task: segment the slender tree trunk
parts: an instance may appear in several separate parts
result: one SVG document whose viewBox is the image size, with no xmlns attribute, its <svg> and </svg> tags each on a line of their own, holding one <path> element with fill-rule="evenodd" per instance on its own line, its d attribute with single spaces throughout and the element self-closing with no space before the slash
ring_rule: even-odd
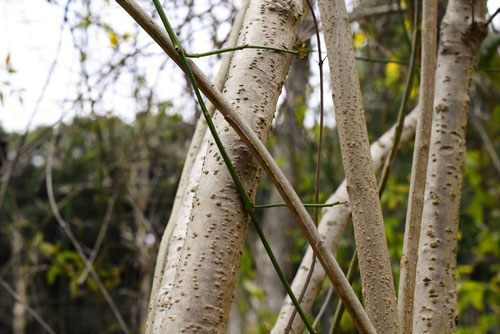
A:
<svg viewBox="0 0 500 334">
<path fill-rule="evenodd" d="M 175 277 L 170 287 L 162 285 L 159 291 L 157 311 L 153 325 L 153 332 L 170 333 L 195 332 L 221 333 L 225 330 L 249 218 L 243 208 L 231 178 L 212 139 L 209 140 L 199 186 L 195 190 L 192 210 L 180 256 L 172 262 L 167 261 L 166 268 L 175 267 Z M 231 66 L 223 93 L 263 142 L 267 140 L 282 84 L 289 68 L 291 56 L 283 53 L 254 50 L 240 50 L 233 55 Z M 261 44 L 291 49 L 294 43 L 303 6 L 301 1 L 276 1 L 264 0 L 251 2 L 247 11 L 238 44 Z M 254 197 L 260 170 L 256 161 L 243 143 L 220 114 L 215 113 L 214 123 L 248 194 Z"/>
<path fill-rule="evenodd" d="M 456 329 L 457 305 L 457 295 L 455 278 L 460 196 L 465 162 L 465 132 L 470 100 L 469 95 L 470 83 L 478 50 L 486 32 L 484 25 L 485 1 L 450 0 L 441 27 L 441 35 L 438 56 L 438 64 L 436 76 L 435 111 L 433 117 L 433 131 L 431 136 L 430 159 L 427 174 L 427 182 L 417 268 L 413 326 L 415 333 L 454 333 Z M 475 12 L 475 18 L 470 16 Z M 473 10 L 471 4 L 476 5 Z"/>
<path fill-rule="evenodd" d="M 428 159 L 434 101 L 436 60 L 437 30 L 437 0 L 424 0 L 422 7 L 423 18 L 422 23 L 422 44 L 420 94 L 419 98 L 420 112 L 416 132 L 409 195 L 404 237 L 403 252 L 401 260 L 398 302 L 398 312 L 400 324 L 399 334 L 413 334 L 412 325 L 416 268 L 420 235 Z M 422 3 L 417 0 L 417 4 Z"/>
<path fill-rule="evenodd" d="M 23 253 L 25 246 L 24 239 L 22 235 L 22 230 L 26 223 L 25 219 L 19 214 L 15 214 L 15 220 L 12 224 L 12 244 L 11 242 L 12 257 L 13 261 L 11 265 L 13 269 L 12 271 L 15 293 L 23 300 L 27 300 L 27 284 L 28 276 L 23 270 L 25 267 L 23 259 L 24 255 Z M 17 300 L 14 302 L 12 324 L 14 334 L 21 334 L 25 333 L 26 325 L 26 315 L 25 306 Z"/>
<path fill-rule="evenodd" d="M 397 333 L 398 323 L 397 306 L 393 279 L 381 207 L 371 155 L 361 93 L 352 40 L 352 36 L 344 0 L 319 0 L 319 4 L 329 63 L 336 119 L 348 192 L 352 210 L 353 223 L 360 268 L 363 296 L 367 314 L 378 333 Z"/>
</svg>

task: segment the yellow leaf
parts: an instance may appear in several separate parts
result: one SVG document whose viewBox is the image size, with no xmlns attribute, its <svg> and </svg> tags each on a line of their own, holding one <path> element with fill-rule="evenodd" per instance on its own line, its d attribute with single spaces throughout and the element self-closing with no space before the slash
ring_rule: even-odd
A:
<svg viewBox="0 0 500 334">
<path fill-rule="evenodd" d="M 355 48 L 360 49 L 364 44 L 366 40 L 366 35 L 362 33 L 355 33 L 354 37 L 353 42 Z"/>
<path fill-rule="evenodd" d="M 116 48 L 118 43 L 118 39 L 116 34 L 113 32 L 109 32 L 108 35 L 110 42 L 114 48 Z"/>
<path fill-rule="evenodd" d="M 388 63 L 386 66 L 386 84 L 390 84 L 394 82 L 398 79 L 400 71 L 400 65 L 399 65 L 395 63 Z"/>
</svg>

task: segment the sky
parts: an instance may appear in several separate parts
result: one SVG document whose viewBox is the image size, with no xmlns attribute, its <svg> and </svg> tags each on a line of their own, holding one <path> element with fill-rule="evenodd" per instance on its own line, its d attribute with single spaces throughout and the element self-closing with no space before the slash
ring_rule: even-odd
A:
<svg viewBox="0 0 500 334">
<path fill-rule="evenodd" d="M 77 88 L 81 81 L 79 59 L 80 55 L 75 49 L 68 24 L 61 30 L 63 15 L 62 5 L 42 0 L 0 0 L 0 91 L 2 99 L 0 103 L 0 126 L 7 131 L 25 131 L 28 125 L 32 128 L 42 124 L 53 124 L 62 118 L 68 120 L 75 116 L 77 112 L 72 101 L 77 99 Z M 131 18 L 112 0 L 111 5 L 95 9 L 118 33 L 138 34 L 138 43 L 157 56 L 145 58 L 138 57 L 139 67 L 143 70 L 147 81 L 156 82 L 161 89 L 157 98 L 167 100 L 175 98 L 183 93 L 182 85 L 176 83 L 175 79 L 180 73 L 171 62 L 167 63 L 163 72 L 157 72 L 165 61 L 165 57 L 157 46 L 153 44 L 144 32 L 138 33 Z M 124 75 L 102 97 L 94 96 L 100 103 L 99 108 L 100 112 L 118 114 L 127 121 L 134 121 L 137 106 L 130 94 L 130 87 L 133 77 Z M 93 35 L 92 46 L 99 52 L 93 52 L 88 62 L 89 72 L 101 70 L 105 59 L 112 57 L 113 49 L 109 37 L 101 32 Z M 215 72 L 216 60 L 196 60 L 198 65 L 211 77 Z M 193 119 L 193 106 L 188 103 L 182 112 L 185 119 Z M 493 13 L 500 5 L 500 0 L 488 0 L 489 13 Z M 193 45 L 206 45 L 203 35 L 195 35 Z M 229 32 L 230 26 L 227 24 L 218 28 L 217 33 L 222 36 Z M 123 42 L 120 46 L 125 53 L 131 46 Z M 500 27 L 500 15 L 493 21 L 496 27 Z M 217 15 L 223 16 L 229 14 L 223 12 Z M 16 71 L 9 74 L 9 68 Z M 207 51 L 200 49 L 192 52 Z M 327 119 L 327 124 L 334 121 Z M 46 83 L 50 73 L 50 81 Z M 37 103 L 42 95 L 41 103 Z"/>
</svg>

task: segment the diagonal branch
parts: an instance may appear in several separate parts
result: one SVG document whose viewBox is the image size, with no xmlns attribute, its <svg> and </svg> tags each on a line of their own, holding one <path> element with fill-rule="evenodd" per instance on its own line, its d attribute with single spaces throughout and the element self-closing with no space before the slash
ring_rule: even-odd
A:
<svg viewBox="0 0 500 334">
<path fill-rule="evenodd" d="M 210 81 L 206 76 L 193 62 L 189 62 L 200 89 L 216 107 L 250 150 L 273 182 L 292 212 L 332 282 L 336 287 L 348 310 L 354 322 L 360 331 L 366 333 L 374 333 L 375 331 L 361 304 L 334 257 L 324 242 L 307 211 L 287 179 L 261 141 L 239 114 L 234 112 L 231 105 L 220 92 L 215 89 Z M 185 70 L 181 63 L 181 59 L 166 34 L 140 6 L 134 0 L 116 0 L 120 5 L 135 19 L 183 70 Z"/>
</svg>

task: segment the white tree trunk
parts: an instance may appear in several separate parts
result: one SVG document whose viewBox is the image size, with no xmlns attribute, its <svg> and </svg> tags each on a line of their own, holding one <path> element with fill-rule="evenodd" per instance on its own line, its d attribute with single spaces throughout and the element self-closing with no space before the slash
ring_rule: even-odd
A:
<svg viewBox="0 0 500 334">
<path fill-rule="evenodd" d="M 428 159 L 434 101 L 436 60 L 437 30 L 437 0 L 424 0 L 422 8 L 422 42 L 421 65 L 421 76 L 419 98 L 420 113 L 417 124 L 411 174 L 411 180 L 410 185 L 402 255 L 400 265 L 400 275 L 398 301 L 398 313 L 400 325 L 399 334 L 412 334 L 412 326 L 416 268 L 420 235 Z"/>
<path fill-rule="evenodd" d="M 180 256 L 167 260 L 166 269 L 175 268 L 175 275 L 168 286 L 163 281 L 157 297 L 157 308 L 152 331 L 160 333 L 204 332 L 209 333 L 222 333 L 225 329 L 248 222 L 248 218 L 242 206 L 232 180 L 212 139 L 209 140 L 199 186 L 194 189 L 193 207 L 183 243 L 180 247 Z M 278 97 L 291 60 L 290 55 L 278 52 L 258 50 L 241 50 L 234 54 L 223 94 L 255 131 L 261 141 L 265 142 L 270 132 Z M 278 1 L 264 0 L 251 2 L 247 11 L 238 44 L 266 45 L 291 49 L 294 43 L 303 6 L 301 1 Z M 256 161 L 243 143 L 220 114 L 216 113 L 214 122 L 223 143 L 250 197 L 254 197 L 260 170 Z"/>
<path fill-rule="evenodd" d="M 436 77 L 435 107 L 427 176 L 427 181 L 417 267 L 413 328 L 415 333 L 434 333 L 443 334 L 456 332 L 457 300 L 456 284 L 455 280 L 459 207 L 463 174 L 465 166 L 465 134 L 469 101 L 469 88 L 477 54 L 486 32 L 484 25 L 485 0 L 450 0 L 442 23 Z M 475 13 L 474 24 L 471 24 L 471 13 Z M 470 7 L 475 4 L 474 10 Z"/>
</svg>

